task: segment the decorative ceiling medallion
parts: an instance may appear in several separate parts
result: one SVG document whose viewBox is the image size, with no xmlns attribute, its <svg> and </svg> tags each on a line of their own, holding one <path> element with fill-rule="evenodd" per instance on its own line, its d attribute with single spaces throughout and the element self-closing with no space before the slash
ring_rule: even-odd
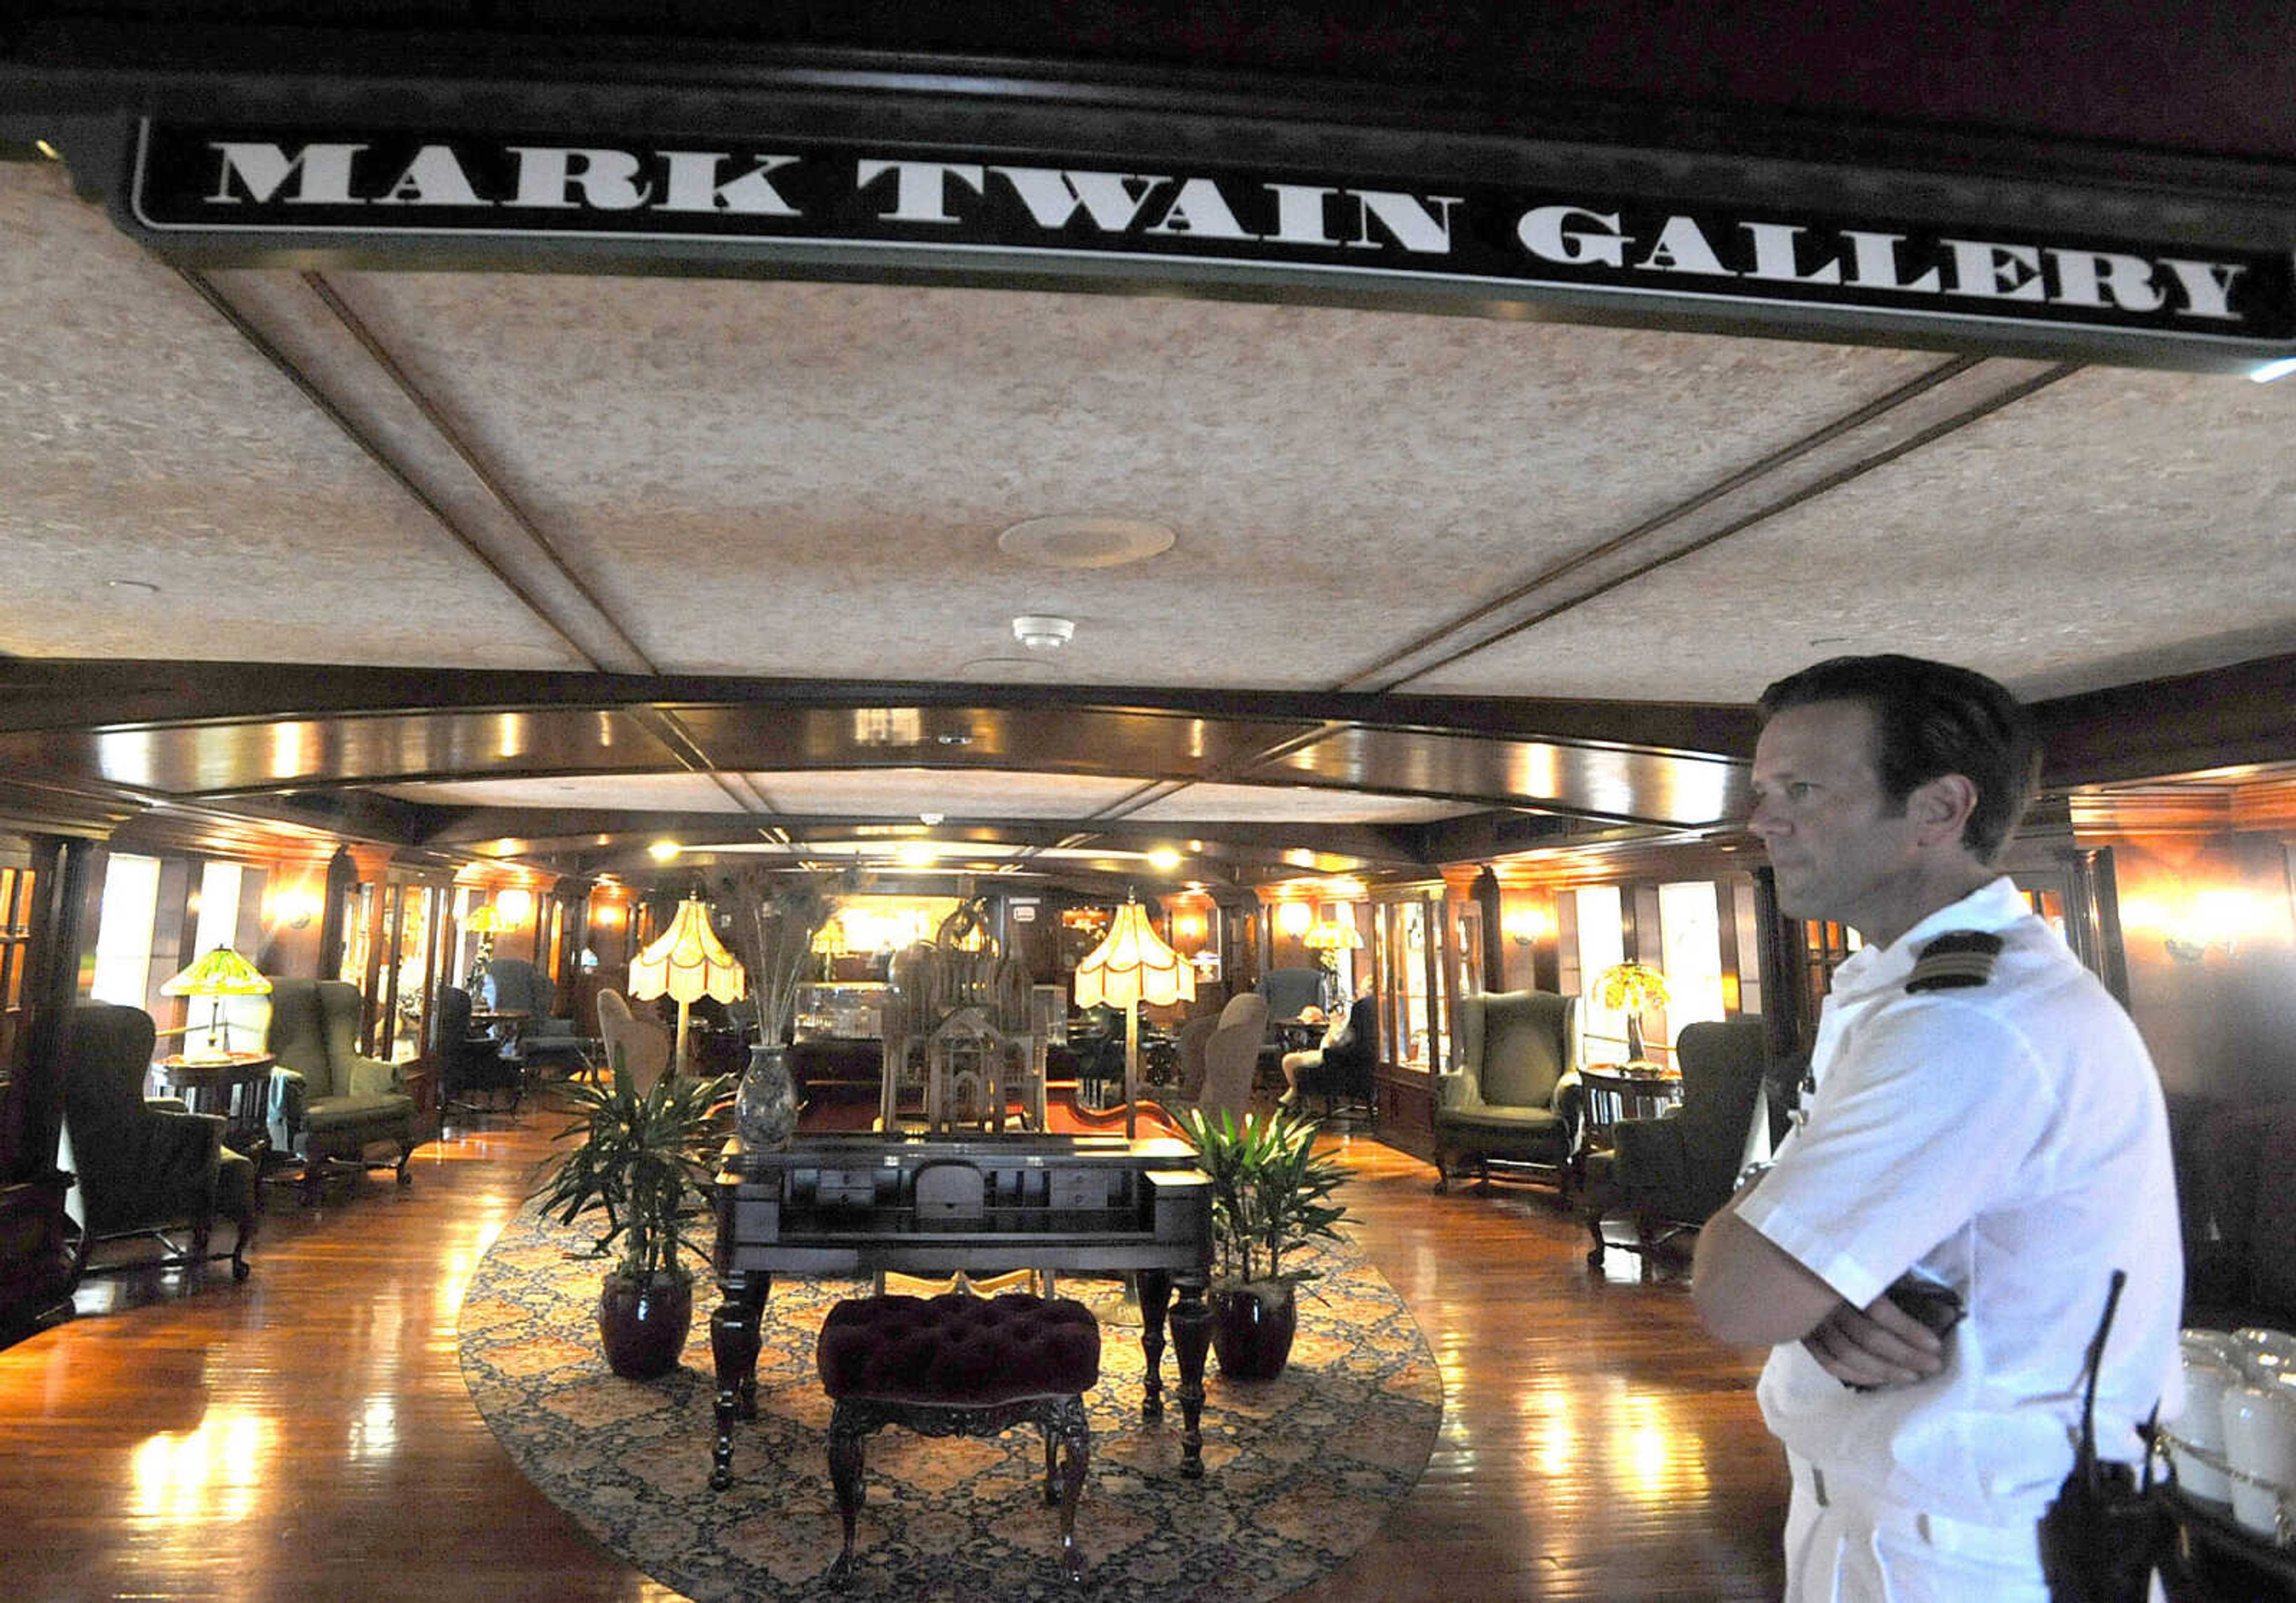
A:
<svg viewBox="0 0 2296 1603">
<path fill-rule="evenodd" d="M 1139 561 L 1172 548 L 1177 537 L 1174 530 L 1166 525 L 1142 519 L 1116 517 L 1055 516 L 1024 520 L 1005 529 L 997 536 L 997 544 L 1006 553 L 1048 567 L 1064 569 L 1087 569 L 1114 567 Z"/>
<path fill-rule="evenodd" d="M 1055 671 L 1055 664 L 1047 658 L 1014 657 L 982 657 L 960 664 L 957 672 L 960 677 L 969 680 L 1042 679 L 1053 676 Z"/>
</svg>

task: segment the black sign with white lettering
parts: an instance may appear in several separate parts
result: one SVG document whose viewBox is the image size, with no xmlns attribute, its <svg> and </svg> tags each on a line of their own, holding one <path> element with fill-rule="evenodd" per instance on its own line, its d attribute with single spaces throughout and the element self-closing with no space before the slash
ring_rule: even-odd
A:
<svg viewBox="0 0 2296 1603">
<path fill-rule="evenodd" d="M 983 152 L 864 148 L 786 138 L 586 141 L 443 134 L 260 131 L 145 124 L 129 193 L 133 219 L 157 234 L 709 241 L 768 254 L 802 245 L 1000 266 L 1030 259 L 1131 263 L 1150 275 L 1177 263 L 1357 283 L 1452 283 L 1498 293 L 1577 292 L 1693 302 L 1835 308 L 1884 329 L 1891 318 L 2259 344 L 2296 339 L 2296 285 L 2287 253 L 2029 233 L 1989 225 L 1957 228 L 1675 201 L 1613 192 L 1387 180 L 1191 165 L 1168 170 Z"/>
</svg>

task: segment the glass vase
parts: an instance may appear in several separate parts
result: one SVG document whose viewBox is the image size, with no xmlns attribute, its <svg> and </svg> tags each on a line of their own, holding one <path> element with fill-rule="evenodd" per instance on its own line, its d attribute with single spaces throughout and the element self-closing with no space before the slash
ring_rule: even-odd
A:
<svg viewBox="0 0 2296 1603">
<path fill-rule="evenodd" d="M 737 1090 L 735 1106 L 737 1133 L 744 1150 L 761 1151 L 785 1148 L 795 1133 L 799 1111 L 784 1043 L 751 1045 L 749 1064 Z"/>
</svg>

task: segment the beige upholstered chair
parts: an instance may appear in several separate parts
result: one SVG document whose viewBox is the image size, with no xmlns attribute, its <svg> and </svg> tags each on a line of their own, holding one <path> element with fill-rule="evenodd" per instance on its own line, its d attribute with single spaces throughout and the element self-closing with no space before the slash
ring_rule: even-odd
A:
<svg viewBox="0 0 2296 1603">
<path fill-rule="evenodd" d="M 1200 1092 L 1192 1101 L 1176 1102 L 1175 1112 L 1190 1106 L 1210 1116 L 1225 1109 L 1239 1121 L 1248 1109 L 1259 1053 L 1267 1026 L 1268 1002 L 1256 992 L 1234 996 L 1223 1009 L 1217 1026 L 1203 1042 L 1205 1071 Z"/>
<path fill-rule="evenodd" d="M 604 1043 L 608 1063 L 611 1067 L 619 1049 L 626 1072 L 631 1075 L 640 1094 L 649 1093 L 668 1067 L 673 1043 L 671 1032 L 666 1025 L 634 1014 L 626 998 L 615 989 L 601 989 L 597 1001 L 602 1038 Z"/>
</svg>

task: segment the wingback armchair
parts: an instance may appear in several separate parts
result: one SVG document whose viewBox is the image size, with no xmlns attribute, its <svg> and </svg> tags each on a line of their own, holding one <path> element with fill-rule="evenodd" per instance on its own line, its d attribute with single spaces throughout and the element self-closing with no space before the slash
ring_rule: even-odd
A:
<svg viewBox="0 0 2296 1603">
<path fill-rule="evenodd" d="M 1300 1067 L 1297 1087 L 1303 1095 L 1319 1095 L 1325 1099 L 1326 1117 L 1333 1116 L 1340 1100 L 1360 1100 L 1376 1117 L 1376 1070 L 1379 1060 L 1377 998 L 1367 993 L 1350 1003 L 1348 1039 L 1343 1045 L 1317 1048 L 1316 1060 Z"/>
<path fill-rule="evenodd" d="M 518 1061 L 503 1056 L 503 1044 L 488 1035 L 472 1032 L 472 996 L 458 986 L 440 986 L 433 1010 L 432 1052 L 439 1077 L 439 1109 L 442 1116 L 450 1110 L 488 1111 L 473 1100 L 478 1093 L 507 1094 L 507 1110 L 515 1112 L 523 1090 L 523 1075 Z"/>
<path fill-rule="evenodd" d="M 1764 1084 L 1767 1055 L 1766 1026 L 1759 1017 L 1748 1016 L 1725 1021 L 1685 1025 L 1676 1042 L 1675 1059 L 1681 1076 L 1681 1101 L 1660 1117 L 1622 1120 L 1611 1127 L 1611 1150 L 1590 1153 L 1586 1159 L 1585 1209 L 1593 1243 L 1587 1261 L 1599 1268 L 1606 1252 L 1603 1221 L 1622 1213 L 1632 1215 L 1636 1235 L 1631 1249 L 1645 1255 L 1668 1234 L 1702 1224 L 1728 1199 L 1734 1188 L 1752 1119 Z"/>
<path fill-rule="evenodd" d="M 601 1032 L 610 1067 L 619 1053 L 624 1072 L 630 1076 L 639 1094 L 648 1093 L 668 1067 L 674 1042 L 669 1029 L 658 1021 L 634 1013 L 621 992 L 603 988 L 596 997 Z"/>
<path fill-rule="evenodd" d="M 1268 1002 L 1257 993 L 1243 993 L 1231 998 L 1224 1006 L 1212 1029 L 1203 1036 L 1201 1051 L 1205 1072 L 1192 1094 L 1174 1098 L 1168 1106 L 1174 1113 L 1193 1108 L 1211 1117 L 1225 1109 L 1239 1121 L 1248 1108 L 1259 1049 L 1267 1026 Z"/>
<path fill-rule="evenodd" d="M 529 1016 L 518 1028 L 512 1051 L 515 1060 L 529 1069 L 548 1067 L 571 1069 L 583 1067 L 583 1039 L 572 1017 L 557 1014 L 556 986 L 530 961 L 515 958 L 490 958 L 483 982 L 483 992 L 489 1008 L 524 1012 Z"/>
<path fill-rule="evenodd" d="M 221 1116 L 190 1113 L 175 1099 L 146 1100 L 143 1093 L 157 1037 L 152 1018 L 138 1008 L 90 1002 L 73 1008 L 67 1025 L 64 1127 L 79 1200 L 81 1230 L 73 1275 L 85 1272 L 91 1250 L 98 1240 L 151 1235 L 168 1248 L 168 1257 L 137 1261 L 139 1269 L 159 1263 L 200 1271 L 209 1259 L 210 1230 L 217 1218 L 236 1222 L 237 1233 L 230 1255 L 234 1279 L 244 1280 L 250 1271 L 245 1256 L 257 1221 L 256 1174 L 251 1159 L 222 1145 L 226 1122 Z M 178 1246 L 169 1231 L 188 1231 L 188 1244 Z"/>
<path fill-rule="evenodd" d="M 1538 1178 L 1553 1180 L 1566 1197 L 1573 1182 L 1583 1092 L 1578 1077 L 1577 999 L 1533 990 L 1467 995 L 1458 1003 L 1459 1057 L 1456 1068 L 1437 1076 L 1434 1123 L 1438 1191 L 1444 1191 L 1455 1166 L 1472 1163 L 1479 1174 L 1480 1189 L 1487 1190 L 1493 1161 L 1525 1166 Z"/>
<path fill-rule="evenodd" d="M 275 1149 L 303 1159 L 302 1194 L 306 1202 L 316 1202 L 326 1165 L 395 1166 L 365 1160 L 368 1149 L 387 1144 L 398 1148 L 395 1167 L 399 1184 L 411 1183 L 406 1162 L 422 1137 L 418 1107 L 396 1066 L 357 1054 L 356 1043 L 362 997 L 348 982 L 274 977 L 266 1050 L 274 1057 L 270 1129 Z"/>
</svg>

